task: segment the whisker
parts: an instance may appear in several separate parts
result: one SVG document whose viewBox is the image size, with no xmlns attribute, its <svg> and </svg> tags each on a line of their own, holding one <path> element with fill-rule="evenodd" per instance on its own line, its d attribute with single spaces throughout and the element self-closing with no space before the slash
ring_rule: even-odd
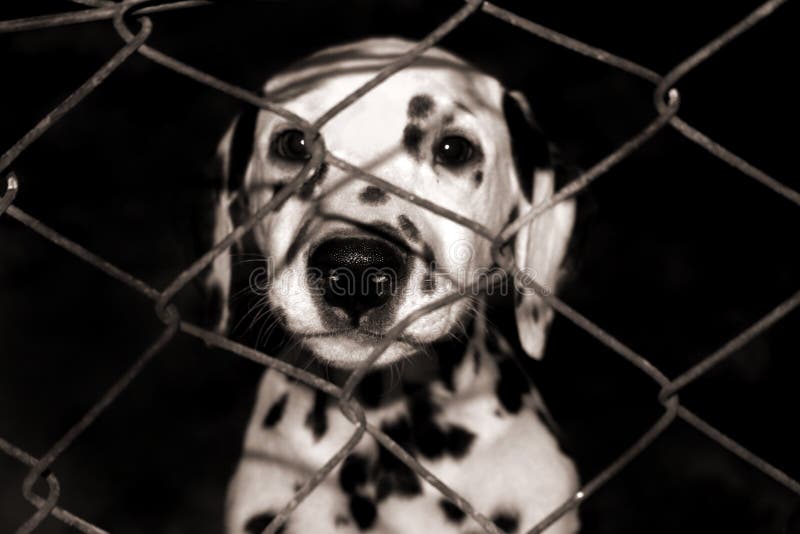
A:
<svg viewBox="0 0 800 534">
<path fill-rule="evenodd" d="M 264 306 L 269 306 L 266 296 L 259 298 L 256 303 L 251 306 L 242 316 L 237 322 L 233 329 L 234 332 L 238 330 L 242 323 L 253 311 L 258 310 L 263 310 Z M 252 328 L 258 316 L 256 313 L 256 319 L 252 320 L 245 332 Z"/>
</svg>

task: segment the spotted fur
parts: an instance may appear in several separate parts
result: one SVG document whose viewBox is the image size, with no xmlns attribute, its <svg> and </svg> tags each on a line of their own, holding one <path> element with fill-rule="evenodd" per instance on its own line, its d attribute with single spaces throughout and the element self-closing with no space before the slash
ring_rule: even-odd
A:
<svg viewBox="0 0 800 534">
<path fill-rule="evenodd" d="M 377 340 L 405 316 L 455 290 L 458 273 L 474 276 L 493 267 L 488 242 L 473 232 L 330 165 L 321 164 L 293 196 L 254 228 L 253 244 L 273 265 L 265 299 L 276 330 L 269 343 L 291 348 L 286 357 L 292 363 L 341 385 L 351 370 L 370 353 Z M 409 325 L 357 387 L 354 398 L 363 406 L 368 421 L 505 532 L 524 532 L 577 491 L 577 478 L 573 464 L 558 445 L 538 394 L 519 366 L 513 344 L 486 322 L 486 301 L 476 297 L 448 305 Z M 433 47 L 407 68 L 389 78 L 325 125 L 320 132 L 329 150 L 415 195 L 440 204 L 496 232 L 553 193 L 553 175 L 544 156 L 547 147 L 524 147 L 510 138 L 530 114 L 520 97 L 511 98 L 498 82 L 450 54 Z M 229 487 L 226 532 L 236 534 L 262 532 L 305 482 L 347 442 L 354 430 L 332 397 L 273 370 L 264 372 L 244 441 L 243 454 Z M 463 534 L 479 531 L 477 523 L 371 435 L 366 434 L 330 475 L 300 503 L 279 531 L 285 534 L 335 532 Z M 232 208 L 255 213 L 306 164 L 268 150 L 276 132 L 286 131 L 285 119 L 251 112 L 241 117 L 220 144 L 223 176 L 214 240 L 220 241 L 233 226 Z M 310 121 L 413 45 L 398 39 L 373 39 L 321 51 L 268 81 L 263 93 Z M 334 242 L 352 247 L 341 251 L 341 258 L 369 258 L 399 266 L 388 300 L 364 308 L 360 301 L 335 304 L 316 284 L 323 283 L 306 277 L 322 245 Z M 544 286 L 554 287 L 572 222 L 572 205 L 563 203 L 520 231 L 513 245 L 518 267 L 532 270 Z M 533 293 L 520 295 L 514 311 L 522 348 L 531 357 L 540 357 L 551 311 Z M 474 144 L 475 157 L 463 165 L 444 166 L 435 158 L 436 143 L 446 135 L 464 135 Z M 222 330 L 230 319 L 226 304 L 231 291 L 231 258 L 223 254 L 215 260 L 207 283 L 225 306 L 215 317 Z M 578 531 L 577 515 L 572 511 L 546 530 L 551 534 L 569 534 Z"/>
<path fill-rule="evenodd" d="M 421 159 L 421 145 L 426 133 L 417 124 L 407 124 L 403 131 L 403 144 L 408 153 L 412 155 L 416 159 Z"/>
<path fill-rule="evenodd" d="M 407 115 L 411 119 L 424 119 L 428 117 L 431 112 L 436 108 L 433 99 L 428 94 L 420 94 L 420 95 L 413 96 L 409 102 Z"/>
<path fill-rule="evenodd" d="M 363 204 L 378 205 L 384 204 L 389 201 L 389 196 L 386 192 L 379 188 L 374 186 L 368 186 L 363 189 L 359 195 L 359 199 Z"/>
</svg>

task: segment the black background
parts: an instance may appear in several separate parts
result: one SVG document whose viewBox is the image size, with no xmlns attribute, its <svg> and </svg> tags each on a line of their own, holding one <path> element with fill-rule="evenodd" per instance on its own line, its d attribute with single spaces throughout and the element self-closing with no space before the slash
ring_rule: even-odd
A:
<svg viewBox="0 0 800 534">
<path fill-rule="evenodd" d="M 798 290 L 798 208 L 667 128 L 580 196 L 586 217 L 574 269 L 563 298 L 673 378 Z M 240 104 L 135 55 L 90 97 L 25 152 L 13 166 L 22 182 L 16 204 L 72 239 L 160 289 L 202 252 L 195 245 L 193 223 L 208 183 L 201 179 L 217 140 Z M 179 335 L 118 400 L 53 466 L 64 492 L 59 504 L 114 532 L 219 532 L 225 484 L 234 465 L 260 366 Z M 75 422 L 161 329 L 150 302 L 6 217 L 0 217 L 0 436 L 39 456 Z M 686 532 L 784 533 L 798 497 L 681 422 L 676 422 L 653 446 L 581 507 L 585 533 Z M 230 82 L 255 90 L 272 71 L 319 47 L 364 36 L 391 34 L 420 39 L 460 6 L 459 1 L 358 1 L 346 2 L 263 2 L 256 5 L 200 8 L 155 16 L 150 44 Z M 479 13 L 445 38 L 442 44 L 529 95 L 545 131 L 575 163 L 587 168 L 654 119 L 651 84 L 541 40 Z M 798 189 L 796 52 L 797 5 L 787 5 L 680 81 L 682 118 L 790 187 Z M 567 436 L 586 481 L 635 440 L 661 413 L 656 386 L 638 370 L 562 317 L 553 326 L 548 355 L 538 369 L 541 392 Z M 797 311 L 681 393 L 686 405 L 769 461 L 800 478 L 800 439 L 797 434 Z M 708 2 L 677 0 L 670 2 L 498 2 L 519 14 L 663 73 L 759 5 L 752 1 Z M 10 146 L 122 45 L 109 21 L 0 36 L 0 148 Z M 33 512 L 19 491 L 26 469 L 11 459 L 0 455 L 0 532 L 11 531 Z M 2 19 L 81 9 L 66 2 L 3 2 Z M 196 287 L 189 285 L 177 300 L 189 318 L 202 306 Z M 41 532 L 68 531 L 56 519 L 46 519 Z"/>
</svg>

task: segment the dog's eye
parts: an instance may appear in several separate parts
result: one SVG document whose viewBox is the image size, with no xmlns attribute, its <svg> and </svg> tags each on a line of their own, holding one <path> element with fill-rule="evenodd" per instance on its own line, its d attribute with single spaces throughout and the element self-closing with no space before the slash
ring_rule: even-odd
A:
<svg viewBox="0 0 800 534">
<path fill-rule="evenodd" d="M 307 149 L 304 135 L 302 131 L 293 129 L 284 131 L 277 135 L 273 141 L 272 146 L 273 153 L 280 158 L 291 161 L 303 161 L 310 158 L 310 154 Z"/>
<path fill-rule="evenodd" d="M 435 149 L 435 162 L 446 166 L 455 167 L 460 166 L 472 160 L 475 154 L 475 148 L 472 143 L 463 137 L 459 136 L 447 136 L 440 140 Z"/>
</svg>

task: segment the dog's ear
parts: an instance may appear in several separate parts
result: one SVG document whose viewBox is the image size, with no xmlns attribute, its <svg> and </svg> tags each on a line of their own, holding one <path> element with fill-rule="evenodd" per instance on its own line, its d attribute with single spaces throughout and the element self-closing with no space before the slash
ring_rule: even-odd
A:
<svg viewBox="0 0 800 534">
<path fill-rule="evenodd" d="M 215 196 L 213 205 L 211 239 L 213 247 L 221 241 L 240 223 L 242 207 L 244 203 L 241 187 L 244 183 L 254 146 L 256 120 L 258 112 L 257 108 L 248 109 L 233 120 L 217 146 L 216 159 L 212 175 L 215 191 Z M 203 281 L 204 287 L 209 298 L 209 308 L 213 310 L 209 321 L 216 331 L 222 333 L 226 332 L 230 315 L 229 301 L 232 282 L 232 270 L 231 249 L 229 248 L 216 257 L 205 274 Z"/>
<path fill-rule="evenodd" d="M 548 201 L 554 193 L 556 179 L 551 156 L 551 151 L 543 135 L 536 125 L 525 97 L 518 92 L 510 92 L 505 95 L 503 107 L 509 130 L 515 166 L 513 170 L 518 178 L 521 192 L 518 204 L 520 216 L 524 215 L 534 207 Z M 529 276 L 546 291 L 554 293 L 561 271 L 561 265 L 567 250 L 575 219 L 575 202 L 567 199 L 548 209 L 518 231 L 514 243 L 515 261 L 523 276 Z M 515 315 L 521 345 L 528 355 L 535 358 L 542 358 L 548 327 L 553 317 L 553 311 L 535 291 L 520 285 L 515 294 Z"/>
</svg>

